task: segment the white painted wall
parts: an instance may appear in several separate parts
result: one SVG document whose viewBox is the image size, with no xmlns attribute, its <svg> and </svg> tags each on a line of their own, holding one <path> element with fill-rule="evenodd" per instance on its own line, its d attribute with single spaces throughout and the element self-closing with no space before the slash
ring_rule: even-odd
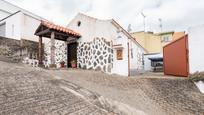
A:
<svg viewBox="0 0 204 115">
<path fill-rule="evenodd" d="M 1 22 L 2 23 L 6 23 L 6 30 L 5 37 L 11 38 L 13 39 L 20 40 L 21 38 L 22 27 L 21 24 L 23 18 L 23 14 L 21 12 L 17 13 L 18 14 L 12 16 Z"/>
<path fill-rule="evenodd" d="M 199 72 L 204 71 L 204 60 L 203 62 L 204 56 L 204 44 L 203 46 L 204 42 L 204 25 L 199 25 L 201 26 L 192 27 L 188 29 L 188 35 L 189 51 L 189 71 L 191 74 L 197 72 L 197 71 Z"/>
<path fill-rule="evenodd" d="M 123 60 L 117 60 L 117 53 L 116 55 L 117 51 L 117 47 L 116 50 L 114 47 L 113 49 L 113 66 L 112 73 L 116 74 L 125 75 L 123 76 L 128 76 L 128 43 L 127 45 L 128 41 L 127 36 L 123 35 L 125 34 L 120 34 L 122 38 L 118 38 L 117 40 L 113 40 L 113 44 L 122 44 L 123 50 L 122 48 L 123 52 Z"/>
<path fill-rule="evenodd" d="M 116 28 L 113 29 L 113 25 L 112 27 L 110 20 L 105 21 L 101 20 L 99 20 L 92 18 L 87 18 L 89 17 L 82 15 L 84 14 L 78 14 L 68 25 L 67 27 L 72 29 L 78 32 L 82 35 L 81 40 L 80 38 L 79 42 L 88 42 L 92 41 L 93 37 L 99 37 L 99 38 L 103 37 L 110 41 L 111 40 L 113 40 L 113 38 L 116 38 Z M 78 27 L 77 24 L 78 21 L 81 21 L 81 26 Z"/>
<path fill-rule="evenodd" d="M 117 60 L 116 57 L 116 49 L 113 49 L 113 55 L 114 53 L 113 60 L 113 64 L 112 73 L 114 73 L 126 76 L 128 75 L 128 59 L 127 52 L 128 54 L 127 45 L 128 40 L 127 38 L 122 32 L 118 33 L 117 34 L 117 29 L 116 27 L 112 25 L 110 20 L 105 21 L 103 20 L 99 20 L 85 16 L 83 14 L 79 14 L 68 24 L 68 28 L 75 30 L 75 31 L 80 33 L 82 36 L 79 40 L 79 42 L 89 42 L 93 40 L 93 38 L 104 38 L 107 40 L 105 41 L 113 42 L 113 44 L 116 44 L 116 41 L 118 44 L 122 44 L 123 48 L 123 60 Z M 81 21 L 81 26 L 78 27 L 77 24 L 78 21 Z M 117 39 L 118 35 L 122 36 L 122 37 Z"/>
<path fill-rule="evenodd" d="M 33 17 L 25 14 L 21 12 L 18 13 L 2 21 L 0 24 L 5 23 L 6 23 L 5 27 L 6 25 L 5 36 L 3 37 L 6 37 L 19 40 L 22 39 L 24 39 L 32 41 L 38 42 L 38 36 L 35 36 L 34 34 L 36 30 L 40 24 L 41 22 L 40 20 Z M 43 43 L 49 43 L 50 39 L 48 38 L 43 38 Z"/>
<path fill-rule="evenodd" d="M 24 39 L 32 41 L 38 42 L 39 40 L 38 36 L 34 35 L 35 32 L 39 25 L 40 25 L 41 21 L 38 19 L 32 17 L 25 14 L 23 14 L 22 25 L 21 24 L 22 30 L 21 35 L 21 39 Z M 48 43 L 50 42 L 50 38 L 43 38 L 43 43 Z"/>
<path fill-rule="evenodd" d="M 129 41 L 127 36 L 122 32 L 117 29 L 111 22 L 113 20 L 100 20 L 84 15 L 79 13 L 68 25 L 67 27 L 74 30 L 74 31 L 79 32 L 82 36 L 79 40 L 78 42 L 89 42 L 93 40 L 93 38 L 97 38 L 96 37 L 100 38 L 104 38 L 108 41 L 113 43 L 113 45 L 122 44 L 123 50 L 123 60 L 117 60 L 116 57 L 116 53 L 117 49 L 113 48 L 113 54 L 114 52 L 113 59 L 113 64 L 112 73 L 114 73 L 126 76 L 128 75 L 128 47 L 127 45 L 128 41 Z M 140 49 L 142 48 L 140 47 L 139 47 L 134 43 L 131 42 L 132 46 L 131 44 L 130 48 L 133 47 L 135 52 L 133 53 L 135 58 L 131 60 L 131 67 L 134 68 L 138 68 L 137 65 L 138 60 L 137 60 L 136 56 L 139 48 Z M 78 27 L 77 23 L 80 21 L 81 23 L 82 24 Z M 143 52 L 143 50 L 140 51 Z"/>
<path fill-rule="evenodd" d="M 159 53 L 160 54 L 148 54 L 144 55 L 144 67 L 145 71 L 151 71 L 151 60 L 150 62 L 149 58 L 159 57 L 163 57 L 163 54 Z"/>
<path fill-rule="evenodd" d="M 22 34 L 21 38 L 24 39 L 30 40 L 38 42 L 38 36 L 35 36 L 34 34 L 36 30 L 40 24 L 41 23 L 40 20 L 37 20 L 29 16 L 25 15 L 23 15 L 22 25 L 23 29 L 22 30 Z"/>
<path fill-rule="evenodd" d="M 144 49 L 143 49 L 140 47 L 135 43 L 131 40 L 129 40 L 130 42 L 129 41 L 130 45 L 130 50 L 129 48 L 130 52 L 130 65 L 131 69 L 133 69 L 139 71 L 144 69 L 143 60 L 144 62 L 144 53 L 145 53 Z"/>
</svg>

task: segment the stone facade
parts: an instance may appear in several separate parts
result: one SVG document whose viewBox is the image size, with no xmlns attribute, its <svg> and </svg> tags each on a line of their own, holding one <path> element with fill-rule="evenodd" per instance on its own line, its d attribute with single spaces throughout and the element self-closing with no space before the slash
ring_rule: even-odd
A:
<svg viewBox="0 0 204 115">
<path fill-rule="evenodd" d="M 89 42 L 80 42 L 77 49 L 77 63 L 79 68 L 87 69 L 102 70 L 100 71 L 111 73 L 113 61 L 113 50 L 111 46 L 110 42 L 108 42 L 103 38 L 94 38 L 93 41 Z"/>
<path fill-rule="evenodd" d="M 55 63 L 57 66 L 58 69 L 60 66 L 60 62 L 64 61 L 66 66 L 67 64 L 67 43 L 63 41 L 57 40 L 55 40 Z M 47 42 L 49 43 L 45 44 L 44 53 L 44 58 L 45 56 L 44 63 L 45 67 L 49 67 L 49 64 L 51 64 L 51 42 Z"/>
<path fill-rule="evenodd" d="M 22 39 L 23 40 L 18 40 L 2 37 L 0 37 L 0 56 L 2 56 L 8 58 L 12 61 L 18 62 L 23 61 L 27 58 L 28 59 L 32 59 L 36 60 L 38 57 L 38 43 L 36 42 L 31 41 Z"/>
</svg>

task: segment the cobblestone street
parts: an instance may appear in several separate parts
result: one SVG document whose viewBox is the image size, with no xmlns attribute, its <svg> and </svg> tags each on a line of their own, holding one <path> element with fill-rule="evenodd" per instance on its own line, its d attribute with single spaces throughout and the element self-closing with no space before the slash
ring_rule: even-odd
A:
<svg viewBox="0 0 204 115">
<path fill-rule="evenodd" d="M 4 115 L 13 114 L 19 115 L 38 114 L 56 115 L 57 114 L 70 114 L 106 115 L 119 114 L 126 115 L 124 114 L 144 115 L 148 114 L 153 115 L 204 115 L 204 96 L 198 90 L 193 83 L 189 82 L 188 79 L 165 76 L 165 77 L 161 74 L 148 74 L 132 77 L 129 78 L 115 75 L 110 75 L 99 72 L 84 70 L 46 70 L 38 68 L 33 68 L 25 65 L 2 62 L 0 60 L 0 114 Z"/>
<path fill-rule="evenodd" d="M 5 63 L 0 61 L 0 114 L 3 115 L 15 114 L 16 115 L 32 115 L 36 114 L 41 115 L 41 114 L 54 115 L 61 114 L 59 115 L 66 114 L 88 114 L 97 115 L 112 114 L 105 110 L 100 108 L 80 97 L 71 92 L 67 91 L 64 89 L 59 87 L 58 82 L 51 77 L 54 77 L 49 75 L 38 68 L 34 68 L 28 67 L 24 65 L 18 64 Z"/>
<path fill-rule="evenodd" d="M 132 107 L 136 108 L 143 111 L 148 114 L 153 115 L 204 115 L 204 95 L 200 93 L 196 86 L 191 82 L 188 81 L 188 79 L 168 76 L 164 76 L 161 74 L 150 74 L 137 76 L 129 78 L 115 75 L 110 75 L 99 72 L 84 70 L 61 70 L 57 71 L 48 71 L 57 77 L 77 84 L 88 89 L 97 93 L 107 98 L 123 103 L 127 104 Z"/>
</svg>

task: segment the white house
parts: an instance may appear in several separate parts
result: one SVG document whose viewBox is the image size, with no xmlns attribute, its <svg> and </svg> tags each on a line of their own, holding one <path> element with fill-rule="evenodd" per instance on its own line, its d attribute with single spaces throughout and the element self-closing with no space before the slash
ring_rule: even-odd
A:
<svg viewBox="0 0 204 115">
<path fill-rule="evenodd" d="M 108 73 L 124 75 L 125 76 L 133 75 L 134 74 L 138 74 L 144 71 L 144 58 L 143 56 L 146 52 L 146 50 L 125 30 L 114 20 L 113 19 L 109 20 L 101 20 L 79 13 L 79 14 L 75 16 L 73 20 L 69 23 L 67 27 L 80 33 L 82 37 L 78 40 L 77 53 L 77 61 L 78 67 L 88 69 L 92 69 L 101 70 Z"/>
<path fill-rule="evenodd" d="M 36 15 L 19 7 L 12 4 L 4 0 L 0 0 L 0 35 L 4 37 L 10 38 L 18 40 L 25 39 L 27 40 L 38 41 L 37 35 L 36 37 L 34 34 L 34 33 L 36 29 L 39 25 L 41 21 L 41 20 L 45 20 L 39 16 Z"/>
<path fill-rule="evenodd" d="M 41 23 L 41 20 L 46 20 L 41 17 L 34 14 L 28 11 L 10 3 L 4 0 L 0 0 L 0 36 L 3 37 L 19 41 L 26 41 L 33 44 L 34 41 L 35 45 L 35 51 L 30 52 L 33 54 L 27 53 L 28 57 L 35 57 L 35 59 L 37 58 L 39 37 L 35 35 L 34 34 L 36 30 Z M 59 66 L 60 61 L 65 61 L 66 64 L 67 60 L 67 55 L 65 52 L 67 46 L 65 42 L 58 40 L 56 40 L 56 50 L 57 50 L 55 58 L 56 58 L 56 64 Z M 43 44 L 45 45 L 44 49 L 45 53 L 45 60 L 46 65 L 49 65 L 51 63 L 50 60 L 50 39 L 48 38 L 43 38 Z M 21 51 L 20 51 L 16 53 L 21 53 Z M 30 47 L 34 47 L 32 46 L 27 46 Z M 29 56 L 30 55 L 35 55 L 33 56 Z"/>
</svg>

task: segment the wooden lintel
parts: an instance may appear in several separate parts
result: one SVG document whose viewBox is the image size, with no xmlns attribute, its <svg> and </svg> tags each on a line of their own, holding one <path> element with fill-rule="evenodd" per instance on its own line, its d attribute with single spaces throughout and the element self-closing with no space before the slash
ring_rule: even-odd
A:
<svg viewBox="0 0 204 115">
<path fill-rule="evenodd" d="M 50 29 L 46 29 L 46 30 L 41 31 L 35 34 L 35 35 L 40 36 L 42 36 L 48 33 L 51 33 Z"/>
</svg>

